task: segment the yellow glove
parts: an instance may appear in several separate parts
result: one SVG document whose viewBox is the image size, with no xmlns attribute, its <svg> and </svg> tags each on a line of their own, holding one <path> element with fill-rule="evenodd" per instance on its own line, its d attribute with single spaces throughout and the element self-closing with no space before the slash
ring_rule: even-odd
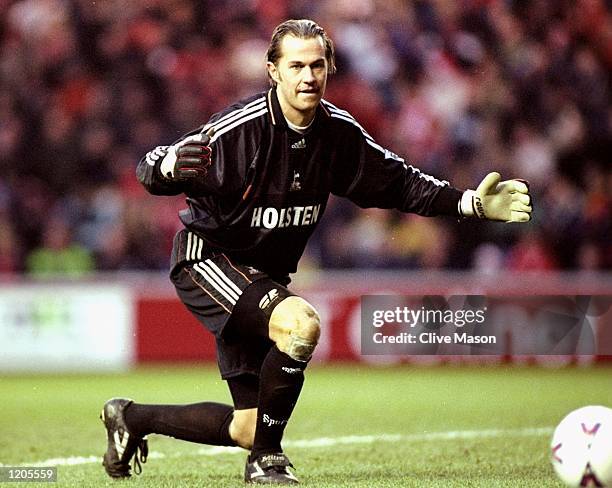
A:
<svg viewBox="0 0 612 488">
<path fill-rule="evenodd" d="M 487 175 L 475 190 L 466 190 L 463 194 L 459 206 L 459 210 L 462 216 L 468 217 L 473 216 L 490 220 L 510 222 L 526 222 L 530 220 L 532 209 L 529 188 L 525 181 L 517 179 L 502 181 L 499 173 L 493 172 Z"/>
</svg>

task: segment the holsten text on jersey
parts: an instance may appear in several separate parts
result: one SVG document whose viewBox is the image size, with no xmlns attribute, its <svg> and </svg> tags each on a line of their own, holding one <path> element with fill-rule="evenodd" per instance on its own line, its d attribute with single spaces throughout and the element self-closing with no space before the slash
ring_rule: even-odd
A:
<svg viewBox="0 0 612 488">
<path fill-rule="evenodd" d="M 300 206 L 295 206 L 278 209 L 273 207 L 258 207 L 254 208 L 251 223 L 251 227 L 263 227 L 269 229 L 296 226 L 314 225 L 318 221 L 321 207 L 321 203 L 316 205 Z"/>
</svg>

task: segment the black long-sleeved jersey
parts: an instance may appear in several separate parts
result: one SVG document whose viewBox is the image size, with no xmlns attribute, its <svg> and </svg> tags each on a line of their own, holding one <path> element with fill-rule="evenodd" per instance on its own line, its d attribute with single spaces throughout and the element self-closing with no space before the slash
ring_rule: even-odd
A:
<svg viewBox="0 0 612 488">
<path fill-rule="evenodd" d="M 207 246 L 225 253 L 240 263 L 264 271 L 272 277 L 284 277 L 294 272 L 308 240 L 322 216 L 330 193 L 347 198 L 361 207 L 393 208 L 422 215 L 458 215 L 457 205 L 462 193 L 449 185 L 405 163 L 404 159 L 377 144 L 373 139 L 349 113 L 324 100 L 320 102 L 313 124 L 302 134 L 290 129 L 283 115 L 274 88 L 266 92 L 245 99 L 212 116 L 209 122 L 183 137 L 215 128 L 211 140 L 212 164 L 205 178 L 189 185 L 167 178 L 161 174 L 160 165 L 168 150 L 168 146 L 159 146 L 142 158 L 137 169 L 138 179 L 151 194 L 158 195 L 186 194 L 188 207 L 178 215 L 187 229 L 203 239 Z M 173 266 L 194 257 L 183 250 L 185 238 L 178 234 L 173 255 Z"/>
</svg>

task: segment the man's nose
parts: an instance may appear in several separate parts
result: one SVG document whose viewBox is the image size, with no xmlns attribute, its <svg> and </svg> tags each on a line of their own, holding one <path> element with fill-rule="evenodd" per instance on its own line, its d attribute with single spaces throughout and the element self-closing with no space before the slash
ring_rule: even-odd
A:
<svg viewBox="0 0 612 488">
<path fill-rule="evenodd" d="M 313 71 L 309 66 L 304 67 L 303 76 L 303 81 L 307 83 L 312 83 L 312 82 L 316 81 Z"/>
</svg>

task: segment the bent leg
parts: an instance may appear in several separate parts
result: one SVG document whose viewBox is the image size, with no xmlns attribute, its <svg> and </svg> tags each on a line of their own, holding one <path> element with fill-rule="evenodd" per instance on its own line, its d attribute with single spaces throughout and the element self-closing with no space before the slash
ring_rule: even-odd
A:
<svg viewBox="0 0 612 488">
<path fill-rule="evenodd" d="M 289 296 L 277 305 L 270 316 L 269 327 L 269 337 L 275 344 L 270 350 L 263 363 L 260 374 L 260 384 L 256 430 L 250 460 L 266 454 L 282 452 L 281 443 L 283 433 L 299 397 L 304 379 L 303 372 L 312 355 L 320 334 L 319 316 L 313 307 L 305 300 L 296 296 Z"/>
<path fill-rule="evenodd" d="M 149 405 L 132 403 L 125 411 L 125 419 L 131 432 L 141 437 L 152 433 L 166 435 L 182 440 L 204 444 L 228 446 L 238 446 L 248 449 L 252 448 L 257 418 L 257 404 L 259 392 L 259 379 L 254 375 L 245 374 L 227 379 L 234 406 L 211 402 L 183 405 Z"/>
<path fill-rule="evenodd" d="M 234 307 L 243 291 L 248 289 L 262 273 L 250 274 L 247 268 L 232 262 L 224 255 L 208 254 L 200 242 L 200 249 L 203 253 L 201 262 L 188 263 L 172 271 L 171 278 L 180 299 L 197 320 L 215 337 L 221 375 L 225 379 L 242 372 L 250 372 L 255 379 L 270 343 L 266 337 L 267 347 L 255 348 L 251 346 L 245 355 L 244 349 L 234 344 L 227 344 L 221 335 L 234 311 Z M 255 387 L 248 387 L 254 391 L 252 405 L 243 406 L 234 402 L 234 406 L 211 402 L 205 402 L 187 405 L 152 405 L 132 403 L 125 409 L 125 421 L 132 433 L 141 437 L 151 433 L 161 434 L 196 443 L 230 446 L 246 444 L 251 445 L 253 436 L 248 434 L 247 422 L 243 421 L 243 414 L 239 414 L 234 423 L 234 409 L 256 408 L 259 384 L 256 380 Z M 268 320 L 258 308 L 262 316 L 258 321 L 265 324 Z M 232 431 L 234 435 L 230 434 L 230 426 L 233 422 Z M 219 282 L 224 283 L 224 287 L 219 286 Z M 191 238 L 196 239 L 191 233 Z"/>
</svg>

